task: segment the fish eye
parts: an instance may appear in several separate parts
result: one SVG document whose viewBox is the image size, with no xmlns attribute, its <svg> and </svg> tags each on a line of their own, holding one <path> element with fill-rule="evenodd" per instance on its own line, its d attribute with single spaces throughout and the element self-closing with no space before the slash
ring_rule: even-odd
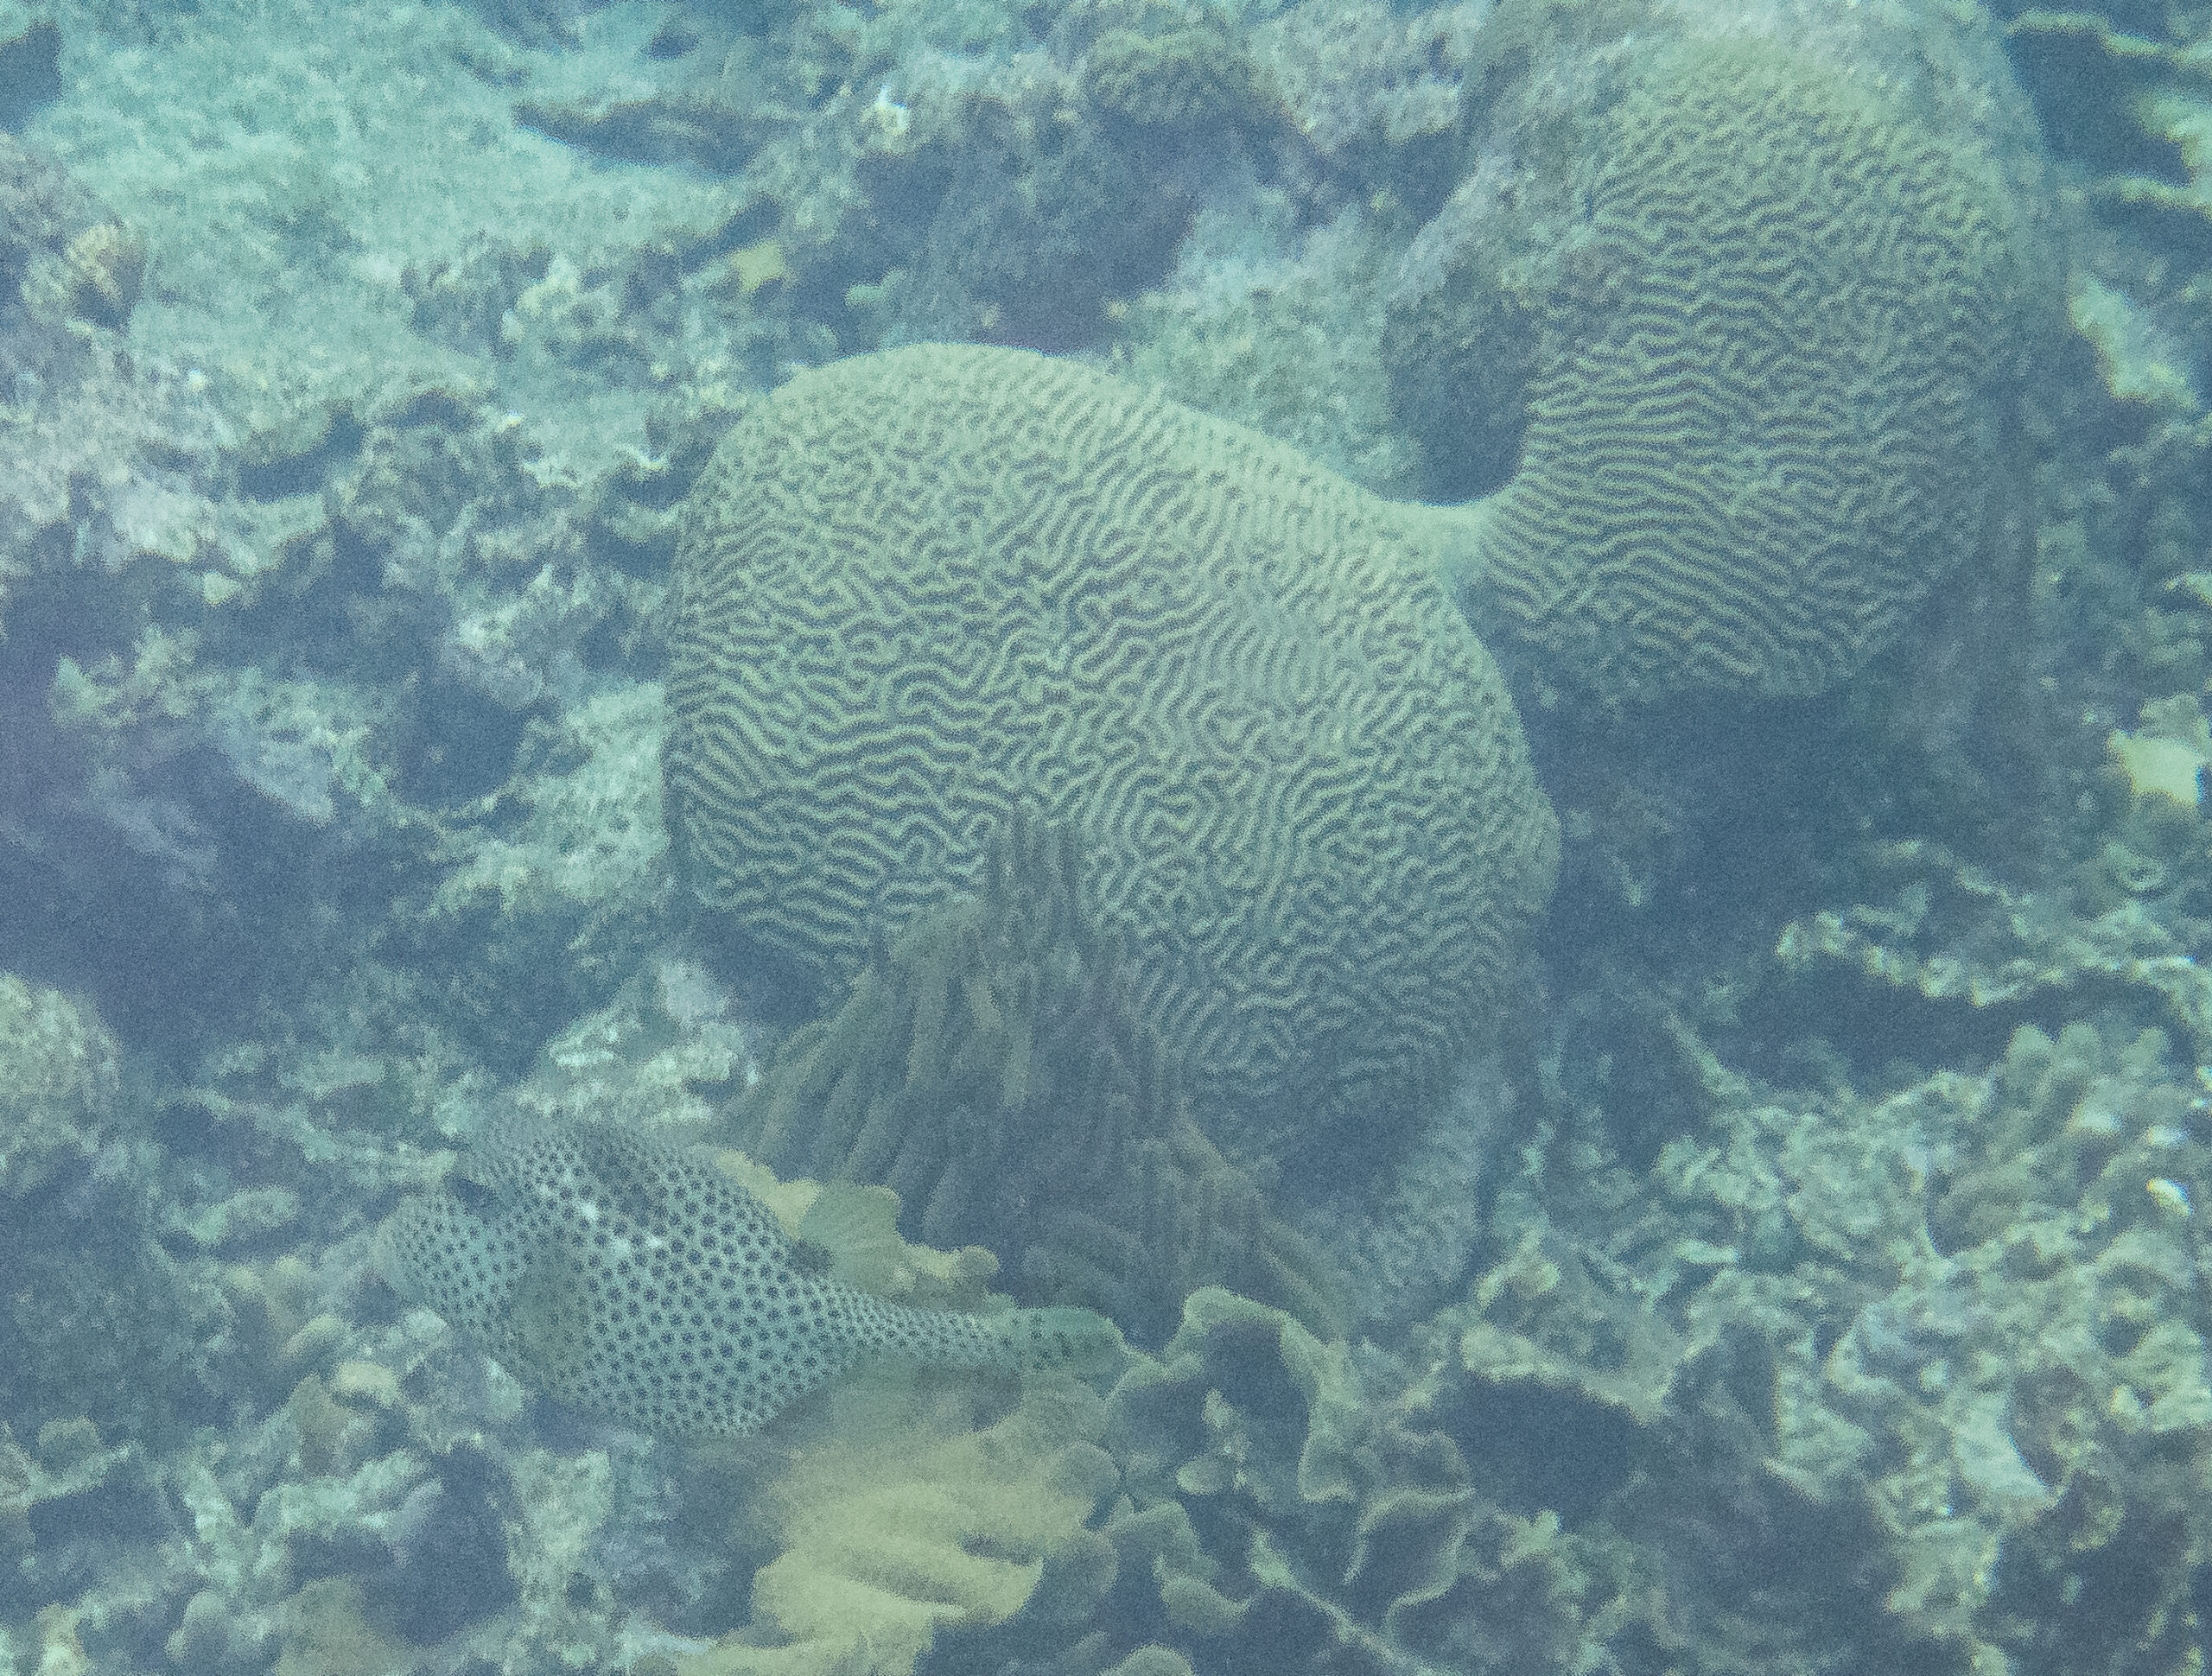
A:
<svg viewBox="0 0 2212 1676">
<path fill-rule="evenodd" d="M 456 1173 L 448 1178 L 448 1190 L 473 1214 L 481 1216 L 494 1215 L 498 1207 L 497 1197 L 489 1186 L 470 1177 Z"/>
</svg>

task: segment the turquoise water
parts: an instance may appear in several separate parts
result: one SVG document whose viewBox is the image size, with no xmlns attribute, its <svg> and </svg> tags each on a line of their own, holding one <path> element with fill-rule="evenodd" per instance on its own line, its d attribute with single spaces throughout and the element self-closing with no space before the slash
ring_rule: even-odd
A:
<svg viewBox="0 0 2212 1676">
<path fill-rule="evenodd" d="M 2212 1376 L 2204 1285 L 2212 763 L 2212 23 L 2199 10 L 1853 4 L 887 0 L 887 3 L 0 3 L 0 1676 L 119 1673 L 1537 1673 L 2193 1672 L 2212 1609 Z M 855 1296 L 986 1315 L 978 1343 L 1081 1324 L 1082 1354 L 861 1358 L 804 1311 Z M 423 1285 L 378 1230 L 444 1216 L 474 1278 Z M 723 1401 L 721 1356 L 777 1401 L 719 1439 L 640 1429 Z M 760 1215 L 779 1227 L 744 1288 L 715 1279 Z M 493 1201 L 523 1180 L 563 1200 L 553 1224 Z"/>
</svg>

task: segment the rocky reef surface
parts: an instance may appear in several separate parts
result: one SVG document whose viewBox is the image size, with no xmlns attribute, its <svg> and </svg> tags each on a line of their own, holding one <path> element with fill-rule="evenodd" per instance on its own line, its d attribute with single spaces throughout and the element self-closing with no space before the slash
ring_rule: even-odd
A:
<svg viewBox="0 0 2212 1676">
<path fill-rule="evenodd" d="M 2212 1598 L 2212 34 L 2201 10 L 1867 3 L 0 0 L 0 1673 L 2050 1672 L 2178 1676 L 2201 1669 Z M 1328 1114 L 1359 1146 L 1240 1151 L 1250 1130 L 1214 1125 L 1085 962 L 1049 970 L 1081 1027 L 1030 1038 L 975 938 L 889 926 L 842 1013 L 701 918 L 671 848 L 659 752 L 671 569 L 684 497 L 730 425 L 800 368 L 938 339 L 1018 345 L 1078 359 L 1255 429 L 1375 494 L 1433 501 L 1489 492 L 1511 473 L 1529 402 L 1529 304 L 1577 250 L 1576 173 L 1656 48 L 1748 35 L 1971 147 L 2022 244 L 2019 320 L 2004 421 L 1978 434 L 1993 508 L 1912 623 L 1851 680 L 1821 693 L 1593 705 L 1529 655 L 1503 658 L 1560 832 L 1560 882 L 1449 1088 L 1419 1106 Z M 929 1306 L 1142 1296 L 1125 1367 L 1052 1387 L 885 1379 L 836 1388 L 760 1438 L 708 1449 L 654 1441 L 564 1412 L 377 1275 L 372 1230 L 495 1121 L 613 1123 L 721 1146 L 787 1133 L 805 1090 L 884 1060 L 869 1094 L 903 1134 L 992 1133 L 875 1178 L 953 1184 L 906 1206 L 880 1186 L 744 1178 L 802 1236 L 891 1296 Z M 1065 1066 L 1105 1066 L 1095 1108 L 1103 1233 L 1058 1267 L 978 1245 L 994 1229 L 1071 1225 L 983 1196 Z M 918 1117 L 895 1091 L 992 1085 Z"/>
</svg>

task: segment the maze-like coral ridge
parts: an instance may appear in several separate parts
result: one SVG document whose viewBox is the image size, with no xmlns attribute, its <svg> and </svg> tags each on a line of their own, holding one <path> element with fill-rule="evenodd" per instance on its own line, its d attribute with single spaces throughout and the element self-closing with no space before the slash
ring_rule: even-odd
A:
<svg viewBox="0 0 2212 1676">
<path fill-rule="evenodd" d="M 1567 262 L 1567 286 L 1545 321 L 1520 473 L 1485 510 L 1495 595 L 1518 633 L 1542 650 L 1561 682 L 1616 702 L 1700 686 L 1809 695 L 1846 676 L 1891 641 L 1942 570 L 1977 550 L 1998 470 L 1991 384 L 2006 367 L 2016 276 L 2005 200 L 1993 168 L 1963 141 L 1947 147 L 1866 88 L 1769 45 L 1696 43 L 1662 54 L 1623 100 L 1594 181 L 1586 242 Z"/>
<path fill-rule="evenodd" d="M 876 936 L 977 880 L 989 830 L 1021 809 L 1074 828 L 1091 860 L 1087 908 L 1127 951 L 1138 1013 L 1177 1051 L 1202 1091 L 1252 1108 L 1410 1092 L 1475 1028 L 1520 925 L 1550 886 L 1556 833 L 1495 666 L 1456 615 L 1402 513 L 1267 439 L 1074 366 L 1015 351 L 933 346 L 858 358 L 800 376 L 738 425 L 694 494 L 678 555 L 666 772 L 672 826 L 693 885 L 760 941 L 834 985 L 853 979 Z"/>
</svg>

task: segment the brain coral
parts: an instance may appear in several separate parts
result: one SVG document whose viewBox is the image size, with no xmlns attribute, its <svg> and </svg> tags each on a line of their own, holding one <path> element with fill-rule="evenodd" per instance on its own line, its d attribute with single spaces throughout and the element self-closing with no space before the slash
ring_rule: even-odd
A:
<svg viewBox="0 0 2212 1676">
<path fill-rule="evenodd" d="M 799 376 L 734 428 L 690 501 L 677 557 L 665 774 L 675 846 L 692 885 L 763 945 L 834 986 L 850 981 L 880 936 L 931 903 L 976 886 L 992 828 L 1023 811 L 1074 829 L 1088 858 L 1085 909 L 1127 954 L 1136 1011 L 1182 1058 L 1198 1092 L 1282 1121 L 1338 1101 L 1402 1095 L 1429 1084 L 1491 999 L 1514 936 L 1550 887 L 1556 829 L 1496 668 L 1450 605 L 1414 517 L 1256 435 L 1077 367 L 1022 352 L 932 345 L 857 358 Z"/>
<path fill-rule="evenodd" d="M 1093 105 L 1110 117 L 1144 129 L 1194 131 L 1208 125 L 1259 127 L 1269 114 L 1270 96 L 1243 44 L 1212 18 L 1196 22 L 1178 19 L 1155 34 L 1140 27 L 1109 27 L 1091 46 L 1082 71 L 1082 86 Z"/>
<path fill-rule="evenodd" d="M 1615 702 L 1703 687 L 1810 695 L 1847 676 L 1891 641 L 1942 570 L 1983 546 L 2003 473 L 2001 392 L 2018 360 L 2022 279 L 2013 221 L 1994 165 L 1972 144 L 1929 131 L 1870 87 L 1771 43 L 1678 43 L 1648 60 L 1615 111 L 1589 168 L 1586 220 L 1567 233 L 1535 349 L 1520 470 L 1478 512 L 1485 597 L 1562 686 Z"/>
</svg>

